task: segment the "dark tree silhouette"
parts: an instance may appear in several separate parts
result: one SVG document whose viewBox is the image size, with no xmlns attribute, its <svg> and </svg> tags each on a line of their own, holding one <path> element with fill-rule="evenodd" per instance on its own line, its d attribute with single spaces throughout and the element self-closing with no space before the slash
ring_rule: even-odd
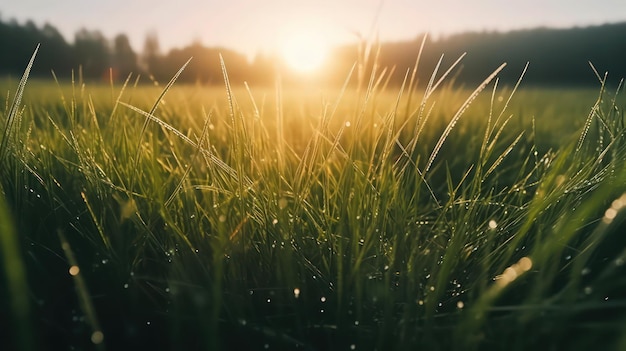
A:
<svg viewBox="0 0 626 351">
<path fill-rule="evenodd" d="M 119 34 L 114 38 L 112 64 L 114 78 L 126 79 L 131 73 L 139 74 L 139 70 L 137 56 L 130 44 L 128 37 L 124 34 Z"/>
<path fill-rule="evenodd" d="M 163 59 L 158 38 L 156 32 L 152 31 L 147 34 L 144 43 L 143 51 L 141 56 L 140 65 L 143 71 L 147 72 L 151 77 L 163 76 L 166 73 L 160 71 L 161 67 L 160 63 Z"/>
<path fill-rule="evenodd" d="M 227 66 L 229 77 L 232 83 L 242 83 L 246 78 L 250 70 L 249 65 L 245 56 L 231 50 L 223 48 L 210 48 L 202 46 L 200 43 L 194 43 L 181 49 L 173 49 L 159 61 L 159 69 L 154 71 L 165 74 L 161 76 L 156 77 L 162 80 L 176 72 L 189 58 L 193 58 L 189 65 L 181 75 L 180 79 L 185 81 L 206 84 L 223 84 L 223 75 L 219 57 L 222 55 Z"/>
<path fill-rule="evenodd" d="M 91 31 L 86 29 L 82 29 L 75 33 L 74 51 L 76 59 L 81 66 L 84 77 L 93 78 L 100 78 L 105 79 L 108 75 L 111 55 L 107 40 L 100 31 Z"/>
<path fill-rule="evenodd" d="M 37 45 L 41 44 L 38 56 L 38 60 L 36 61 L 31 74 L 35 76 L 40 76 L 44 75 L 50 77 L 50 71 L 53 69 L 64 74 L 69 72 L 74 63 L 70 45 L 65 40 L 55 27 L 46 23 L 40 31 L 33 22 L 28 22 L 24 25 L 20 25 L 14 20 L 7 23 L 0 21 L 0 46 L 2 50 L 0 57 L 0 75 L 20 75 L 23 71 L 29 59 Z"/>
</svg>

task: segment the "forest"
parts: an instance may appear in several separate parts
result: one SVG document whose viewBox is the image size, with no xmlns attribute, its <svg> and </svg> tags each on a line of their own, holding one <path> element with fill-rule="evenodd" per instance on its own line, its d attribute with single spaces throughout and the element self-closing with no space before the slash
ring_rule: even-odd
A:
<svg viewBox="0 0 626 351">
<path fill-rule="evenodd" d="M 37 44 L 41 44 L 38 59 L 31 73 L 36 78 L 50 78 L 54 75 L 60 79 L 69 79 L 72 73 L 80 72 L 81 78 L 91 81 L 123 80 L 132 72 L 148 83 L 147 79 L 165 81 L 192 56 L 192 61 L 180 77 L 178 81 L 206 84 L 221 84 L 220 53 L 228 66 L 231 82 L 237 84 L 245 81 L 259 85 L 270 85 L 274 83 L 276 70 L 280 68 L 283 79 L 297 81 L 303 79 L 281 67 L 279 58 L 260 53 L 250 61 L 245 55 L 227 48 L 205 46 L 197 41 L 165 52 L 160 48 L 158 36 L 154 33 L 147 34 L 141 51 L 131 47 L 128 36 L 122 33 L 107 39 L 99 30 L 79 29 L 70 43 L 52 24 L 37 25 L 31 21 L 22 24 L 15 20 L 0 21 L 0 44 L 4 53 L 0 58 L 0 76 L 19 76 Z M 524 80 L 526 85 L 573 86 L 597 85 L 598 80 L 589 63 L 593 64 L 599 73 L 610 72 L 613 77 L 626 77 L 626 67 L 623 63 L 623 54 L 626 50 L 626 22 L 596 26 L 564 29 L 539 28 L 506 32 L 467 32 L 434 39 L 427 36 L 420 63 L 422 72 L 432 72 L 442 55 L 444 67 L 466 53 L 456 79 L 465 84 L 474 84 L 481 81 L 490 72 L 505 61 L 509 67 L 499 76 L 503 83 L 513 84 L 528 61 L 529 69 Z M 380 53 L 377 59 L 378 64 L 393 70 L 389 82 L 396 85 L 401 84 L 406 72 L 413 67 L 424 37 L 421 33 L 414 40 L 379 43 Z M 349 69 L 357 59 L 359 43 L 335 48 L 326 65 L 313 79 L 329 83 L 342 83 Z M 430 74 L 424 74 L 419 81 L 427 83 Z"/>
</svg>

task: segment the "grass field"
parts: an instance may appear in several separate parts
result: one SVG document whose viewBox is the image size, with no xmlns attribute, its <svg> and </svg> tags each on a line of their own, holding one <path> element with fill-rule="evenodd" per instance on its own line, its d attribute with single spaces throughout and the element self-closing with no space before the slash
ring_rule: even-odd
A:
<svg viewBox="0 0 626 351">
<path fill-rule="evenodd" d="M 562 90 L 501 86 L 491 76 L 480 87 L 406 83 L 404 87 L 386 87 L 376 72 L 358 85 L 353 77 L 345 89 L 232 88 L 226 80 L 224 87 L 108 85 L 7 80 L 1 85 L 5 106 L 0 111 L 0 239 L 3 349 L 145 350 L 282 349 L 320 350 L 489 349 L 623 349 L 626 345 L 626 236 L 626 151 L 623 108 L 626 101 L 620 89 Z"/>
</svg>

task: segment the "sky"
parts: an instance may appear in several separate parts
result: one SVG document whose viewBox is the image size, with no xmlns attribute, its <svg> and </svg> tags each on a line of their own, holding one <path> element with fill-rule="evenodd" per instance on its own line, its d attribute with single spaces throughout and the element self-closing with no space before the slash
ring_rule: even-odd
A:
<svg viewBox="0 0 626 351">
<path fill-rule="evenodd" d="M 135 50 L 141 52 L 147 33 L 157 33 L 162 50 L 166 51 L 174 47 L 182 47 L 193 42 L 199 42 L 207 46 L 219 46 L 233 49 L 252 57 L 259 52 L 272 53 L 294 37 L 331 46 L 354 42 L 360 37 L 376 35 L 383 41 L 412 40 L 425 31 L 434 37 L 465 31 L 497 30 L 501 31 L 542 26 L 555 27 L 581 26 L 626 21 L 626 0 L 371 0 L 187 0 L 165 1 L 143 0 L 21 0 L 17 1 L 3 1 L 0 5 L 0 18 L 4 21 L 15 19 L 22 24 L 29 19 L 40 25 L 47 22 L 58 28 L 69 42 L 73 41 L 74 33 L 81 28 L 100 31 L 109 39 L 122 32 L 128 35 Z"/>
</svg>

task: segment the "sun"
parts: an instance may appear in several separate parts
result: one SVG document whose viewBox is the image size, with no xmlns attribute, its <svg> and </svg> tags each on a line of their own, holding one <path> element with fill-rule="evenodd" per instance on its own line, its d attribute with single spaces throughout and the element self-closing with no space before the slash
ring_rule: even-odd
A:
<svg viewBox="0 0 626 351">
<path fill-rule="evenodd" d="M 298 30 L 291 32 L 284 36 L 279 48 L 281 57 L 290 68 L 301 73 L 311 73 L 320 68 L 326 60 L 330 49 L 328 43 L 322 34 L 313 30 Z"/>
</svg>

